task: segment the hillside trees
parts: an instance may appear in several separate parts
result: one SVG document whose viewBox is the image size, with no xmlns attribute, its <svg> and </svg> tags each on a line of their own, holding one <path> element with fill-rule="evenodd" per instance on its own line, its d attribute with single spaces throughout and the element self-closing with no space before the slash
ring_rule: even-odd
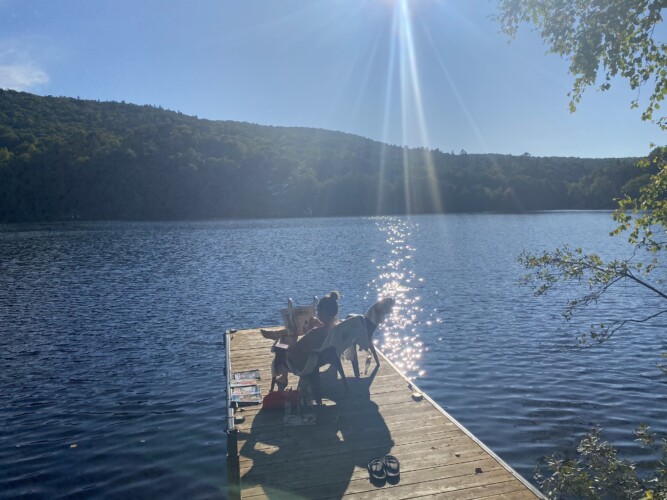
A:
<svg viewBox="0 0 667 500">
<path fill-rule="evenodd" d="M 453 155 L 421 148 L 411 149 L 386 145 L 349 134 L 312 129 L 262 126 L 246 123 L 203 120 L 149 106 L 39 96 L 0 89 L 0 222 L 81 219 L 151 220 L 244 217 L 299 217 L 312 214 L 316 216 L 479 211 L 518 211 L 561 208 L 613 208 L 612 196 L 621 196 L 627 179 L 615 176 L 618 165 L 632 172 L 635 159 L 604 160 L 468 154 Z M 591 190 L 588 179 L 598 178 L 612 182 L 609 190 Z"/>
</svg>

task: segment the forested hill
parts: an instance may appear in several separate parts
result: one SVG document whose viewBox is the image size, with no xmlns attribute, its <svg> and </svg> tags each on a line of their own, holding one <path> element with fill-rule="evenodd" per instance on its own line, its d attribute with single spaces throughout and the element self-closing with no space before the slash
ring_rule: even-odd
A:
<svg viewBox="0 0 667 500">
<path fill-rule="evenodd" d="M 194 219 L 201 218 L 323 216 L 474 211 L 523 211 L 547 209 L 597 209 L 613 207 L 613 199 L 625 192 L 633 192 L 641 181 L 634 159 L 592 159 L 443 153 L 437 150 L 411 149 L 385 145 L 354 135 L 315 129 L 265 126 L 227 121 L 209 121 L 150 106 L 49 97 L 0 90 L 0 222 L 73 219 Z"/>
</svg>

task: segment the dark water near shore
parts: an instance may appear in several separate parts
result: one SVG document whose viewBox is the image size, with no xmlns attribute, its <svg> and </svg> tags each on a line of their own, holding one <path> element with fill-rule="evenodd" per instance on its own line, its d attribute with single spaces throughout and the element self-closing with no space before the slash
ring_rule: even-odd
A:
<svg viewBox="0 0 667 500">
<path fill-rule="evenodd" d="M 566 212 L 523 215 L 461 215 L 408 217 L 164 223 L 85 223 L 0 226 L 0 498 L 126 497 L 216 498 L 225 492 L 224 377 L 223 333 L 227 329 L 277 324 L 287 296 L 302 304 L 333 289 L 342 292 L 341 313 L 361 312 L 380 295 L 395 294 L 400 305 L 384 330 L 380 346 L 440 404 L 522 474 L 531 479 L 537 458 L 574 444 L 594 424 L 602 425 L 606 439 L 616 442 L 625 457 L 644 463 L 649 459 L 634 442 L 632 431 L 640 421 L 667 433 L 667 379 L 654 367 L 667 347 L 666 321 L 629 328 L 600 349 L 572 350 L 577 332 L 596 318 L 612 318 L 644 309 L 654 298 L 628 285 L 567 325 L 560 315 L 567 293 L 536 299 L 529 290 L 515 285 L 522 272 L 515 259 L 521 250 L 550 249 L 564 242 L 605 253 L 628 253 L 621 238 L 608 238 L 613 221 L 607 213 Z"/>
</svg>

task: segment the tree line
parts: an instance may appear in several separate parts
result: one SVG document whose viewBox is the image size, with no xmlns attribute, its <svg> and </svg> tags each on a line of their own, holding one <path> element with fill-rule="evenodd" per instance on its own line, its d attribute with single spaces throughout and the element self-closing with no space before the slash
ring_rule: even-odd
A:
<svg viewBox="0 0 667 500">
<path fill-rule="evenodd" d="M 490 211 L 525 211 L 559 209 L 609 209 L 615 206 L 614 199 L 626 195 L 634 196 L 650 172 L 635 169 L 637 159 L 592 159 L 485 154 L 445 153 L 435 149 L 397 147 L 345 133 L 294 127 L 278 127 L 228 121 L 211 121 L 156 107 L 36 95 L 0 89 L 0 222 L 79 219 L 94 220 L 149 220 L 214 218 L 327 216 Z"/>
</svg>

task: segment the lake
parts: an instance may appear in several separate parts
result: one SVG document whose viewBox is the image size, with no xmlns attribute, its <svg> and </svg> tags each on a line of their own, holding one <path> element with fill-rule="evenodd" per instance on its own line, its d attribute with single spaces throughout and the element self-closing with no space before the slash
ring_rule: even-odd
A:
<svg viewBox="0 0 667 500">
<path fill-rule="evenodd" d="M 594 425 L 602 426 L 604 438 L 617 443 L 624 457 L 646 464 L 652 458 L 634 443 L 633 429 L 641 422 L 667 434 L 667 378 L 655 367 L 667 345 L 664 321 L 626 328 L 599 349 L 575 350 L 577 333 L 592 322 L 640 312 L 656 299 L 628 284 L 568 323 L 560 316 L 567 299 L 575 297 L 566 289 L 540 299 L 516 283 L 524 271 L 515 259 L 522 250 L 539 251 L 567 243 L 606 254 L 630 255 L 623 238 L 607 237 L 614 225 L 608 212 L 555 212 L 519 215 L 475 214 L 403 217 L 143 223 L 116 222 L 0 225 L 0 498 L 125 498 L 129 497 L 220 498 L 225 492 L 225 427 L 224 330 L 277 325 L 288 297 L 301 305 L 335 289 L 341 293 L 341 315 L 362 312 L 381 295 L 395 295 L 399 304 L 381 333 L 378 345 L 431 397 L 529 480 L 540 457 L 569 449 Z"/>
</svg>

